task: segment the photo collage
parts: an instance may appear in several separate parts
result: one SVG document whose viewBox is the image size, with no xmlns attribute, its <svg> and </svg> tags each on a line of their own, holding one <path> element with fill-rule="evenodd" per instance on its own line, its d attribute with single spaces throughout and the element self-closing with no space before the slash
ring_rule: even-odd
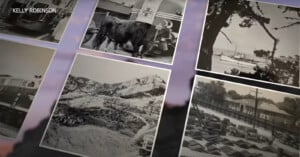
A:
<svg viewBox="0 0 300 157">
<path fill-rule="evenodd" d="M 125 157 L 300 157 L 300 74 L 300 2 L 293 0 L 282 1 L 270 0 L 0 0 L 0 157 Z"/>
</svg>

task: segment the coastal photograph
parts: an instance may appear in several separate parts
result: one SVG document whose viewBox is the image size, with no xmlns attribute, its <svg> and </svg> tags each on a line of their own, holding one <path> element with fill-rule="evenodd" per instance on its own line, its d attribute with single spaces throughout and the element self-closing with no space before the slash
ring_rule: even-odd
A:
<svg viewBox="0 0 300 157">
<path fill-rule="evenodd" d="M 16 138 L 20 129 L 29 110 L 35 96 L 39 88 L 42 81 L 43 77 L 54 54 L 54 50 L 11 42 L 10 41 L 0 40 L 0 50 L 1 48 L 0 57 L 0 124 L 0 139 L 12 139 Z"/>
<path fill-rule="evenodd" d="M 300 112 L 300 96 L 249 86 L 239 84 L 205 77 L 197 76 L 195 79 L 189 110 L 180 152 L 181 157 L 249 157 L 299 157 L 300 139 L 300 120 L 299 116 Z"/>
<path fill-rule="evenodd" d="M 23 37 L 27 37 L 50 42 L 59 43 L 62 37 L 66 27 L 68 23 L 74 8 L 78 0 L 0 0 L 0 33 L 5 34 L 19 36 Z"/>
<path fill-rule="evenodd" d="M 283 6 L 274 4 L 242 0 L 234 0 L 229 2 L 218 0 L 210 0 L 208 5 L 202 40 L 200 46 L 197 65 L 196 69 L 206 71 L 257 80 L 274 83 L 296 88 L 299 88 L 299 59 L 300 53 L 299 44 L 300 38 L 299 34 L 300 28 L 300 9 L 288 6 Z M 235 8 L 231 10 L 227 8 Z"/>
<path fill-rule="evenodd" d="M 163 63 L 172 64 L 175 53 L 186 3 L 186 0 L 99 0 L 89 26 L 83 39 L 81 47 L 84 48 L 102 52 L 138 58 Z"/>
<path fill-rule="evenodd" d="M 74 63 L 58 102 L 55 107 L 40 144 L 41 147 L 53 150 L 64 152 L 75 155 L 95 157 L 104 156 L 110 157 L 117 156 L 127 157 L 138 156 L 145 157 L 151 155 L 155 139 L 157 129 L 165 97 L 170 72 L 166 70 L 123 62 L 83 55 L 77 55 Z"/>
</svg>

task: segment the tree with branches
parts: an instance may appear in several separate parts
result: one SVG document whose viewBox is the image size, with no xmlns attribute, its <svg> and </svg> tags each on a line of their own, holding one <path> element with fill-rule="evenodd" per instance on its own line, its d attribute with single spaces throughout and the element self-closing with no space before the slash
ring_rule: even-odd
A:
<svg viewBox="0 0 300 157">
<path fill-rule="evenodd" d="M 271 19 L 265 16 L 263 11 L 260 6 L 258 2 L 252 2 L 245 0 L 209 0 L 209 6 L 207 12 L 206 20 L 200 52 L 198 66 L 198 68 L 205 70 L 211 70 L 212 66 L 213 47 L 217 38 L 220 33 L 224 35 L 227 40 L 231 43 L 230 38 L 221 30 L 231 25 L 231 19 L 233 15 L 237 15 L 242 18 L 242 22 L 238 25 L 243 28 L 250 28 L 254 23 L 258 24 L 273 41 L 273 47 L 268 50 L 262 50 L 265 52 L 269 51 L 271 64 L 269 68 L 272 70 L 274 67 L 274 56 L 276 52 L 279 39 L 272 33 L 271 29 L 277 30 L 289 27 L 296 25 L 300 22 L 300 19 L 296 19 L 292 17 L 286 17 L 286 19 L 293 20 L 299 20 L 299 21 L 292 23 L 289 25 L 276 28 L 269 28 L 268 26 L 270 23 Z M 287 7 L 279 6 L 278 8 L 283 10 L 282 13 L 293 12 L 297 12 L 299 16 L 299 10 L 291 7 Z"/>
<path fill-rule="evenodd" d="M 255 56 L 259 57 L 268 58 L 269 58 L 269 56 L 271 52 L 270 51 L 262 50 L 255 50 L 254 52 Z"/>
<path fill-rule="evenodd" d="M 283 102 L 279 103 L 279 107 L 280 109 L 285 111 L 291 115 L 292 117 L 292 119 L 291 126 L 295 127 L 296 126 L 296 122 L 300 120 L 300 98 L 295 98 L 285 97 Z"/>
<path fill-rule="evenodd" d="M 278 82 L 285 84 L 289 84 L 295 86 L 299 86 L 299 56 L 295 55 L 296 56 L 289 56 L 286 60 L 279 58 L 274 59 L 274 71 L 279 77 L 278 78 Z"/>
<path fill-rule="evenodd" d="M 292 13 L 298 14 L 296 15 L 299 17 L 296 17 L 286 16 L 285 19 L 289 20 L 289 24 L 279 27 L 276 27 L 273 29 L 278 30 L 282 29 L 296 26 L 300 25 L 300 9 L 298 8 L 291 7 L 285 6 L 278 6 L 279 9 L 281 9 L 283 14 Z"/>
<path fill-rule="evenodd" d="M 193 99 L 193 103 L 197 103 L 202 101 L 206 102 L 210 102 L 214 101 L 214 102 L 219 104 L 223 104 L 224 100 L 225 100 L 226 90 L 224 87 L 224 83 L 220 81 L 211 81 L 210 83 L 206 83 L 202 82 L 199 81 L 196 86 L 195 89 Z"/>
<path fill-rule="evenodd" d="M 294 55 L 296 56 L 291 56 L 285 57 L 283 56 L 278 58 L 274 58 L 273 60 L 272 69 L 267 66 L 267 70 L 261 71 L 260 72 L 261 68 L 258 67 L 258 68 L 254 70 L 260 75 L 262 75 L 264 73 L 270 74 L 276 74 L 276 76 L 274 75 L 273 76 L 275 79 L 272 80 L 279 83 L 287 84 L 295 86 L 299 86 L 299 55 Z M 264 59 L 268 60 L 271 58 L 270 54 L 271 52 L 270 51 L 262 50 L 255 50 L 254 53 L 256 57 L 264 58 Z M 271 81 L 269 80 L 268 80 L 266 81 Z"/>
</svg>

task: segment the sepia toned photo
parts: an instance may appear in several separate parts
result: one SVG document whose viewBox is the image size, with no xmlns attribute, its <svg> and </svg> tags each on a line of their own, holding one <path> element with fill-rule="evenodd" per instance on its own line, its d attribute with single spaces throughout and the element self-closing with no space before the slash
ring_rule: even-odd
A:
<svg viewBox="0 0 300 157">
<path fill-rule="evenodd" d="M 81 47 L 97 51 L 143 59 L 168 64 L 172 64 L 176 49 L 178 39 L 183 18 L 184 10 L 186 4 L 186 0 L 99 0 L 89 26 L 83 39 Z"/>
<path fill-rule="evenodd" d="M 162 108 L 164 102 L 168 79 L 170 74 L 168 70 L 160 69 L 123 62 L 83 55 L 77 55 L 71 71 L 65 84 L 59 100 L 53 112 L 41 142 L 40 146 L 45 148 L 82 156 L 98 157 L 101 156 L 121 156 L 126 157 L 139 156 L 143 157 L 151 155 Z"/>
<path fill-rule="evenodd" d="M 77 0 L 0 0 L 0 33 L 18 36 L 25 37 L 33 38 L 38 40 L 42 40 L 50 42 L 59 43 L 63 35 L 69 21 L 70 17 L 77 2 Z"/>
<path fill-rule="evenodd" d="M 0 57 L 0 124 L 0 139 L 9 139 L 16 138 L 26 116 L 29 110 L 35 96 L 39 88 L 45 73 L 52 58 L 54 54 L 54 50 L 11 42 L 3 40 L 0 40 L 0 50 L 1 48 Z"/>
<path fill-rule="evenodd" d="M 300 96 L 285 93 L 238 84 L 210 78 L 197 76 L 195 79 L 194 84 L 191 102 L 190 103 L 188 116 L 180 154 L 181 157 L 238 157 L 299 157 L 300 131 Z"/>
<path fill-rule="evenodd" d="M 197 67 L 198 70 L 209 71 L 222 74 L 280 84 L 295 88 L 299 88 L 299 65 L 300 55 L 299 42 L 300 38 L 299 34 L 300 28 L 300 9 L 290 6 L 283 6 L 275 4 L 243 0 L 224 1 L 222 0 L 209 0 L 199 53 Z"/>
</svg>

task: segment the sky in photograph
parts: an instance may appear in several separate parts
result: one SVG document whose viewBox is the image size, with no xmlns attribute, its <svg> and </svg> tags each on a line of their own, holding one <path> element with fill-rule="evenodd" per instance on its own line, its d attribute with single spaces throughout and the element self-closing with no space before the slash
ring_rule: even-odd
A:
<svg viewBox="0 0 300 157">
<path fill-rule="evenodd" d="M 108 60 L 107 59 L 92 57 L 90 56 L 78 55 L 72 69 L 71 74 L 71 75 L 83 77 L 88 78 L 101 83 L 117 83 L 147 76 L 153 75 L 157 75 L 159 76 L 166 81 L 168 80 L 169 73 L 168 71 L 155 68 L 147 67 L 124 62 Z"/>
<path fill-rule="evenodd" d="M 256 88 L 254 87 L 244 85 L 236 83 L 232 83 L 225 81 L 224 84 L 224 86 L 227 92 L 231 90 L 233 90 L 237 92 L 238 94 L 243 95 L 251 94 L 251 95 L 255 96 L 256 92 Z M 281 102 L 283 101 L 285 97 L 296 97 L 295 95 L 279 92 L 260 88 L 259 90 L 258 88 L 258 97 L 260 97 L 270 99 L 274 101 L 275 102 Z M 206 82 L 204 83 L 209 83 L 212 81 L 221 81 L 221 80 L 206 78 L 208 77 L 197 77 L 197 81 Z"/>
<path fill-rule="evenodd" d="M 35 74 L 36 75 L 43 75 L 47 69 L 47 68 L 54 53 L 54 50 L 38 47 L 27 45 L 1 40 L 0 41 L 0 75 L 10 75 L 18 78 L 29 79 L 33 79 Z"/>
<path fill-rule="evenodd" d="M 260 25 L 256 21 L 253 26 L 249 28 L 242 28 L 238 26 L 243 20 L 237 15 L 232 16 L 232 21 L 229 27 L 221 29 L 231 39 L 233 44 L 229 43 L 225 36 L 220 33 L 217 39 L 215 44 L 215 48 L 219 48 L 234 51 L 236 47 L 238 52 L 247 53 L 253 54 L 253 51 L 261 49 L 268 50 L 272 51 L 274 41 L 270 38 Z M 293 56 L 300 53 L 299 51 L 300 39 L 300 29 L 299 25 L 283 29 L 278 30 L 274 30 L 273 28 L 287 25 L 291 23 L 291 20 L 287 20 L 284 18 L 285 16 L 299 18 L 295 12 L 287 12 L 284 14 L 282 14 L 282 10 L 278 8 L 278 5 L 267 3 L 259 3 L 265 17 L 271 18 L 270 24 L 266 25 L 272 34 L 280 40 L 278 44 L 277 50 L 275 56 Z M 251 5 L 255 5 L 254 1 Z M 255 11 L 257 12 L 256 6 Z"/>
<path fill-rule="evenodd" d="M 141 0 L 111 0 L 111 1 L 119 3 L 125 3 L 126 6 L 130 6 L 133 5 L 138 1 L 143 1 Z M 162 0 L 164 1 L 168 1 L 181 5 L 179 6 L 184 6 L 186 1 L 187 0 Z"/>
</svg>

